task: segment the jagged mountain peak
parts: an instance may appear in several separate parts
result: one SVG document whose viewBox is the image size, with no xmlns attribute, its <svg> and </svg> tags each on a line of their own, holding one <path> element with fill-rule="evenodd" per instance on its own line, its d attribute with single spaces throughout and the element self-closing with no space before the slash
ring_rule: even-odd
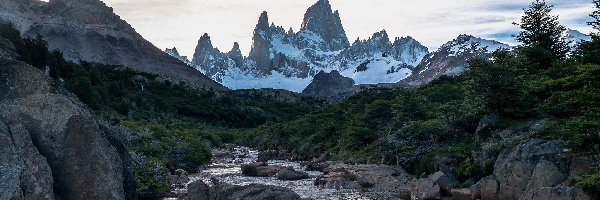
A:
<svg viewBox="0 0 600 200">
<path fill-rule="evenodd" d="M 240 47 L 238 42 L 234 42 L 232 49 L 230 52 L 233 51 L 240 51 Z"/>
<path fill-rule="evenodd" d="M 327 0 L 320 0 L 308 8 L 304 16 L 303 22 L 301 26 L 300 32 L 309 32 L 313 33 L 322 38 L 326 45 L 325 47 L 333 51 L 342 49 L 347 48 L 350 44 L 347 37 L 340 18 L 338 11 L 333 12 L 331 6 Z"/>
<path fill-rule="evenodd" d="M 255 29 L 258 30 L 264 30 L 268 29 L 270 25 L 269 23 L 269 19 L 267 11 L 263 11 L 260 16 L 257 24 Z"/>
<path fill-rule="evenodd" d="M 199 38 L 197 47 L 196 48 L 198 51 L 198 48 L 213 48 L 212 41 L 211 42 L 211 37 L 206 33 L 205 33 Z"/>
</svg>

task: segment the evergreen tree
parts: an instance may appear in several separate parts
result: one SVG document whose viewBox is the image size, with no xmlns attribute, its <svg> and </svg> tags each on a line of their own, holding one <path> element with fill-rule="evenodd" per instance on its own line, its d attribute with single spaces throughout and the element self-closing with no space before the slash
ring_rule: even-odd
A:
<svg viewBox="0 0 600 200">
<path fill-rule="evenodd" d="M 521 23 L 514 23 L 521 27 L 522 31 L 516 36 L 516 40 L 523 43 L 524 47 L 535 47 L 543 49 L 551 53 L 555 60 L 559 60 L 565 58 L 570 49 L 567 42 L 564 33 L 567 29 L 558 22 L 558 17 L 550 14 L 553 7 L 552 5 L 547 5 L 544 0 L 537 0 L 531 4 L 529 8 L 524 11 L 524 15 L 521 19 Z"/>
<path fill-rule="evenodd" d="M 595 20 L 587 23 L 597 30 L 597 32 L 592 34 L 592 41 L 585 41 L 579 44 L 576 51 L 575 50 L 574 57 L 580 62 L 586 64 L 600 64 L 600 0 L 594 0 L 594 2 L 596 9 L 590 16 Z"/>
<path fill-rule="evenodd" d="M 595 5 L 596 10 L 591 14 L 590 13 L 590 17 L 594 18 L 595 20 L 596 21 L 588 22 L 589 26 L 590 25 L 595 29 L 599 31 L 600 31 L 600 0 L 593 0 L 593 2 Z M 594 34 L 597 35 L 597 34 L 598 33 Z"/>
</svg>

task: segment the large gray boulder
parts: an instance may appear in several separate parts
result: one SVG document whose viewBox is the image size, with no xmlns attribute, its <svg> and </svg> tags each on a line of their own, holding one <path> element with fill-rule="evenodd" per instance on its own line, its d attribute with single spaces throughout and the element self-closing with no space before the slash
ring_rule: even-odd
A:
<svg viewBox="0 0 600 200">
<path fill-rule="evenodd" d="M 494 168 L 494 174 L 498 181 L 500 189 L 499 196 L 500 199 L 519 199 L 523 194 L 531 183 L 532 187 L 536 186 L 543 179 L 551 179 L 555 182 L 559 182 L 565 177 L 557 169 L 553 170 L 548 169 L 548 165 L 556 165 L 554 168 L 558 167 L 564 169 L 560 171 L 567 171 L 568 156 L 564 154 L 565 149 L 564 147 L 566 143 L 562 141 L 529 140 L 522 143 L 511 149 L 504 150 L 499 156 Z M 541 174 L 540 171 L 552 171 L 552 174 Z M 538 172 L 534 174 L 534 171 L 539 163 Z M 554 176 L 548 178 L 542 177 L 538 177 L 539 175 L 544 176 Z"/>
<path fill-rule="evenodd" d="M 591 169 L 593 162 L 589 159 L 578 157 L 574 157 L 566 153 L 570 150 L 566 146 L 567 142 L 558 140 L 548 141 L 536 139 L 533 139 L 522 142 L 514 147 L 503 150 L 498 157 L 494 167 L 493 175 L 486 177 L 481 180 L 471 188 L 472 199 L 502 199 L 511 200 L 524 199 L 563 199 L 567 200 L 584 199 L 590 199 L 583 191 L 574 185 L 574 180 L 586 173 L 586 171 Z"/>
<path fill-rule="evenodd" d="M 305 172 L 297 171 L 291 168 L 285 168 L 277 172 L 276 176 L 278 180 L 298 180 L 305 179 L 309 178 L 309 175 L 306 173 Z"/>
<path fill-rule="evenodd" d="M 124 160 L 129 156 L 122 146 L 116 148 L 109 140 L 112 134 L 101 128 L 85 105 L 77 100 L 75 96 L 68 93 L 38 69 L 8 57 L 0 57 L 0 119 L 9 132 L 4 131 L 4 141 L 8 136 L 13 144 L 2 145 L 6 150 L 0 151 L 0 157 L 6 158 L 8 163 L 2 171 L 2 176 L 7 172 L 7 176 L 14 176 L 10 181 L 3 184 L 19 183 L 21 194 L 16 196 L 27 199 L 38 197 L 52 199 L 116 199 L 135 198 L 135 185 L 130 185 L 134 180 L 131 169 Z M 10 193 L 15 187 L 1 187 L 0 194 Z M 10 156 L 19 155 L 18 160 L 24 164 L 16 163 Z M 115 139 L 114 144 L 119 143 Z"/>
<path fill-rule="evenodd" d="M 28 133 L 21 124 L 16 124 L 8 126 L 0 120 L 0 199 L 54 199 L 53 192 L 53 184 L 52 171 L 45 158 L 40 154 L 32 143 Z"/>
<path fill-rule="evenodd" d="M 543 187 L 541 188 L 537 188 L 526 193 L 521 197 L 521 200 L 591 200 L 592 198 L 585 194 L 582 189 L 578 188 L 566 187 Z"/>
</svg>

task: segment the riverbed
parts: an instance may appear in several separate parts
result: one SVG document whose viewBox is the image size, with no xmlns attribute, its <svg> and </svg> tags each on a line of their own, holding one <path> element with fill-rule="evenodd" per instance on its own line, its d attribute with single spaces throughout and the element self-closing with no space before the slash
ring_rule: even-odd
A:
<svg viewBox="0 0 600 200">
<path fill-rule="evenodd" d="M 257 184 L 270 185 L 283 187 L 291 189 L 303 198 L 308 198 L 318 200 L 322 199 L 341 200 L 349 199 L 358 200 L 362 200 L 371 199 L 361 195 L 361 191 L 350 189 L 332 189 L 319 187 L 314 185 L 315 179 L 323 173 L 316 171 L 306 171 L 299 162 L 280 160 L 269 160 L 268 165 L 278 165 L 286 167 L 291 167 L 298 171 L 309 173 L 309 178 L 301 180 L 289 181 L 278 180 L 274 177 L 251 177 L 243 176 L 241 172 L 241 165 L 256 162 L 258 158 L 258 151 L 247 147 L 233 147 L 228 149 L 214 149 L 212 163 L 204 168 L 201 173 L 189 175 L 190 183 L 197 180 L 201 180 L 210 185 L 211 179 L 216 179 L 220 182 L 236 185 L 242 185 Z"/>
</svg>

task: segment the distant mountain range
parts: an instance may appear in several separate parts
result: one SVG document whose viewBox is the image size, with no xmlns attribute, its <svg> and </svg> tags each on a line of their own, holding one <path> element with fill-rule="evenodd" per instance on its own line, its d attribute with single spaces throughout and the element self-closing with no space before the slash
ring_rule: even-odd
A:
<svg viewBox="0 0 600 200">
<path fill-rule="evenodd" d="M 269 22 L 268 14 L 264 11 L 260 16 L 253 34 L 253 44 L 248 56 L 242 55 L 237 42 L 229 52 L 222 52 L 213 46 L 209 35 L 205 34 L 200 38 L 194 55 L 191 60 L 180 55 L 175 48 L 167 49 L 167 53 L 194 67 L 221 84 L 232 89 L 268 88 L 283 89 L 298 92 L 308 89 L 311 94 L 326 94 L 316 90 L 332 82 L 322 80 L 327 77 L 338 77 L 333 79 L 343 80 L 345 84 L 333 84 L 336 90 L 342 90 L 339 85 L 348 85 L 348 81 L 339 77 L 346 77 L 351 79 L 354 85 L 394 84 L 399 83 L 410 86 L 418 86 L 429 82 L 442 75 L 457 75 L 468 68 L 468 60 L 479 57 L 485 58 L 491 56 L 491 52 L 501 48 L 508 49 L 513 47 L 497 41 L 484 39 L 469 35 L 461 35 L 432 52 L 412 37 L 408 36 L 391 40 L 385 30 L 375 33 L 368 39 L 356 39 L 353 43 L 349 42 L 337 11 L 333 11 L 328 0 L 320 0 L 306 10 L 300 31 L 289 30 Z M 590 40 L 589 36 L 574 30 L 568 30 L 567 35 L 573 46 L 582 40 Z M 321 74 L 317 88 L 314 84 L 309 86 L 317 74 Z M 355 88 L 344 88 L 344 93 L 358 90 Z M 333 75 L 328 74 L 336 70 Z M 331 92 L 331 87 L 327 91 Z"/>
<path fill-rule="evenodd" d="M 99 0 L 54 0 L 47 2 L 36 0 L 3 0 L 0 6 L 0 21 L 7 21 L 12 23 L 26 36 L 42 35 L 48 41 L 50 48 L 62 51 L 66 58 L 74 62 L 85 61 L 128 66 L 135 70 L 157 74 L 168 80 L 177 82 L 184 81 L 195 87 L 219 90 L 261 88 L 283 89 L 296 92 L 303 92 L 313 81 L 315 76 L 321 72 L 319 87 L 313 85 L 307 91 L 314 95 L 320 96 L 330 94 L 344 86 L 349 85 L 349 77 L 353 82 L 353 88 L 343 88 L 345 94 L 359 90 L 354 87 L 380 84 L 418 86 L 429 82 L 442 75 L 456 75 L 467 69 L 469 59 L 477 57 L 489 57 L 491 52 L 500 48 L 512 48 L 508 45 L 468 35 L 461 35 L 432 52 L 415 39 L 409 36 L 391 39 L 385 30 L 374 33 L 370 38 L 350 41 L 347 37 L 338 11 L 334 11 L 327 0 L 320 0 L 306 10 L 300 30 L 285 29 L 270 22 L 267 12 L 261 13 L 254 31 L 252 48 L 247 56 L 242 54 L 236 42 L 228 52 L 223 52 L 213 46 L 209 35 L 205 34 L 200 37 L 194 55 L 190 58 L 180 55 L 175 48 L 163 52 L 139 35 L 129 24 L 114 13 L 112 9 Z M 565 33 L 574 47 L 580 40 L 590 40 L 590 37 L 575 30 L 570 30 Z M 328 92 L 317 91 L 326 86 L 328 76 L 337 80 L 343 80 L 343 84 L 334 84 L 336 89 L 329 88 Z"/>
<path fill-rule="evenodd" d="M 191 65 L 215 80 L 232 89 L 263 88 L 276 88 L 299 92 L 305 89 L 319 71 L 330 72 L 336 69 L 343 76 L 349 77 L 359 84 L 395 83 L 411 75 L 413 69 L 420 63 L 422 58 L 429 53 L 428 49 L 412 37 L 406 37 L 390 39 L 385 30 L 375 33 L 369 39 L 356 39 L 351 45 L 348 39 L 340 19 L 338 11 L 333 11 L 330 4 L 327 0 L 321 0 L 306 10 L 300 30 L 296 32 L 290 28 L 288 30 L 269 22 L 268 14 L 264 11 L 260 16 L 253 35 L 253 42 L 251 50 L 247 58 L 242 55 L 236 42 L 230 51 L 222 52 L 213 47 L 209 35 L 205 34 L 199 39 L 194 56 L 190 61 L 169 49 L 170 54 Z"/>
</svg>

